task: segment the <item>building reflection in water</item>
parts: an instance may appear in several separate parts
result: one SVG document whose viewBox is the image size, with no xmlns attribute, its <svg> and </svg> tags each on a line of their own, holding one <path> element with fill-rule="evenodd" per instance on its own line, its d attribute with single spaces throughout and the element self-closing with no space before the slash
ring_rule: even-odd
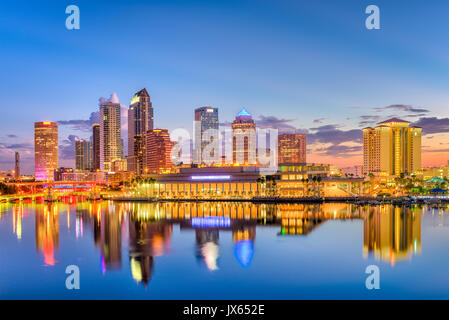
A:
<svg viewBox="0 0 449 320">
<path fill-rule="evenodd" d="M 138 283 L 143 283 L 146 287 L 151 279 L 153 271 L 155 257 L 167 254 L 170 250 L 170 243 L 172 231 L 172 224 L 168 223 L 154 221 L 155 215 L 148 215 L 150 206 L 136 206 L 131 213 L 129 224 L 129 257 L 132 276 Z"/>
<path fill-rule="evenodd" d="M 101 251 L 101 260 L 103 272 L 107 270 L 117 270 L 121 269 L 122 261 L 122 253 L 121 249 L 122 245 L 122 234 L 121 232 L 122 218 L 120 213 L 114 205 L 108 205 L 102 207 L 101 215 L 94 217 L 98 220 L 94 229 L 94 238 Z"/>
<path fill-rule="evenodd" d="M 195 228 L 196 248 L 196 256 L 198 260 L 203 261 L 208 269 L 212 271 L 219 269 L 217 261 L 219 257 L 219 245 L 218 247 L 219 239 L 219 229 L 216 228 L 210 229 Z"/>
<path fill-rule="evenodd" d="M 55 252 L 59 247 L 59 213 L 57 205 L 43 205 L 36 207 L 35 220 L 35 228 L 36 250 L 39 252 L 43 252 L 44 256 L 44 261 L 46 265 L 53 266 L 55 265 L 56 261 L 54 256 Z"/>
<path fill-rule="evenodd" d="M 236 258 L 240 264 L 244 268 L 248 268 L 252 261 L 254 254 L 254 242 L 256 234 L 256 225 L 252 226 L 244 227 L 232 231 L 232 236 L 234 244 L 234 253 Z"/>
<path fill-rule="evenodd" d="M 356 219 L 363 220 L 363 254 L 365 258 L 372 257 L 395 264 L 399 260 L 408 259 L 421 251 L 421 214 L 420 210 L 403 207 L 386 206 L 362 207 L 354 205 L 337 203 L 315 204 L 277 204 L 227 203 L 125 203 L 100 202 L 96 203 L 80 203 L 69 210 L 76 209 L 75 234 L 80 238 L 88 230 L 92 230 L 94 243 L 101 251 L 100 259 L 102 271 L 122 269 L 122 242 L 129 243 L 129 260 L 132 277 L 138 282 L 147 286 L 151 279 L 155 263 L 155 257 L 169 254 L 174 224 L 179 224 L 181 228 L 195 229 L 195 257 L 211 271 L 219 270 L 220 244 L 220 232 L 232 232 L 232 238 L 235 258 L 243 268 L 248 268 L 252 263 L 255 253 L 256 227 L 261 228 L 270 226 L 279 228 L 278 236 L 306 236 L 330 220 L 347 220 Z M 59 227 L 58 204 L 36 206 L 35 226 L 36 230 L 36 247 L 39 252 L 43 252 L 46 265 L 55 265 L 55 252 L 59 246 Z M 22 226 L 23 208 L 19 205 L 13 209 L 13 230 L 19 240 L 22 236 Z M 67 214 L 67 227 L 70 228 L 70 218 Z"/>
<path fill-rule="evenodd" d="M 23 209 L 23 205 L 18 206 L 14 207 L 13 208 L 13 234 L 16 234 L 18 240 L 20 240 L 22 237 L 22 229 Z M 0 219 L 1 217 L 1 212 L 0 214 Z"/>
<path fill-rule="evenodd" d="M 377 260 L 389 261 L 391 265 L 395 265 L 396 261 L 407 259 L 411 259 L 412 255 L 416 254 L 421 252 L 421 212 L 407 207 L 397 207 L 382 205 L 384 206 L 370 207 L 366 208 L 364 213 L 364 245 L 363 249 L 364 257 L 374 256 Z"/>
</svg>

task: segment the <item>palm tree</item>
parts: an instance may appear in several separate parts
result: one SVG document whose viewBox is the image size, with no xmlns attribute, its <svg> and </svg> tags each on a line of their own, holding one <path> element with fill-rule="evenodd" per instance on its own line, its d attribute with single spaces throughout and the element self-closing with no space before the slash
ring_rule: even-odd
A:
<svg viewBox="0 0 449 320">
<path fill-rule="evenodd" d="M 322 177 L 320 176 L 318 176 L 316 180 L 317 180 L 318 186 L 318 196 L 321 197 L 321 187 Z"/>
<path fill-rule="evenodd" d="M 312 178 L 313 184 L 312 182 L 313 191 L 313 195 L 315 198 L 316 194 L 316 188 L 317 176 L 313 176 Z"/>
<path fill-rule="evenodd" d="M 260 195 L 263 195 L 263 187 L 265 183 L 266 180 L 264 176 L 260 176 L 262 177 L 258 177 L 256 181 L 257 181 L 258 186 L 259 190 L 258 191 Z"/>
</svg>

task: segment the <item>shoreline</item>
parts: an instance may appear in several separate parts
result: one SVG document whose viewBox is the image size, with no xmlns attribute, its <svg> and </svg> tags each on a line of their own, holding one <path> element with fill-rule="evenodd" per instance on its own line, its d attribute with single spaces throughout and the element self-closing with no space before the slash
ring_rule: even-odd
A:
<svg viewBox="0 0 449 320">
<path fill-rule="evenodd" d="M 172 198 L 122 197 L 101 196 L 96 198 L 85 199 L 85 201 L 99 201 L 103 200 L 107 201 L 128 202 L 144 202 L 148 203 L 169 202 L 229 202 L 241 203 L 246 202 L 250 202 L 256 204 L 313 204 L 336 203 L 344 203 L 360 205 L 381 205 L 385 204 L 402 205 L 410 205 L 419 204 L 424 205 L 428 204 L 449 205 L 449 198 L 431 197 L 416 198 L 407 196 L 399 197 L 387 197 L 383 198 L 363 196 L 357 197 L 307 197 L 291 198 L 269 197 L 237 198 Z M 1 199 L 0 203 L 12 203 L 21 202 L 29 197 L 12 197 L 9 199 Z M 45 199 L 42 203 L 51 203 L 62 202 L 64 201 L 56 200 L 49 201 Z"/>
<path fill-rule="evenodd" d="M 242 199 L 232 198 L 210 199 L 184 198 L 177 199 L 173 198 L 126 198 L 122 197 L 112 198 L 106 197 L 102 200 L 106 200 L 122 202 L 147 202 L 151 203 L 166 202 L 247 202 L 263 204 L 278 204 L 289 203 L 293 204 L 297 203 L 312 204 L 335 203 L 350 203 L 360 205 L 371 205 L 392 204 L 401 205 L 424 204 L 449 204 L 449 198 L 434 198 L 412 199 L 408 197 L 383 198 L 369 197 L 324 197 L 320 198 L 316 197 L 286 198 L 277 198 L 273 197 L 267 198 L 258 198 Z"/>
</svg>

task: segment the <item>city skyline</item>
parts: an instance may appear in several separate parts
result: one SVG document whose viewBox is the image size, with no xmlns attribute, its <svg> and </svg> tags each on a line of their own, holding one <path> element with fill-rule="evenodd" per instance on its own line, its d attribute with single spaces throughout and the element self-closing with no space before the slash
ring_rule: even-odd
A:
<svg viewBox="0 0 449 320">
<path fill-rule="evenodd" d="M 84 138 L 76 136 L 69 136 L 69 139 L 73 139 L 73 143 L 68 146 L 63 144 L 59 144 L 59 162 L 62 164 L 61 167 L 69 167 L 76 168 L 76 150 L 78 141 L 88 141 L 93 142 L 93 131 L 85 133 Z M 124 153 L 124 151 L 129 149 L 129 144 L 125 145 L 123 144 L 128 136 L 128 125 L 123 126 L 123 121 L 127 121 L 128 117 L 124 116 L 124 109 L 126 114 L 128 114 L 128 106 L 119 102 L 115 93 L 112 93 L 108 99 L 100 97 L 99 107 L 104 104 L 116 105 L 116 110 L 120 105 L 120 121 L 122 124 L 119 123 L 120 128 L 115 130 L 119 130 L 121 143 L 119 148 L 123 148 L 119 152 L 123 153 L 123 157 L 118 159 L 123 159 L 129 155 Z M 281 127 L 274 124 L 270 124 L 259 121 L 254 121 L 258 128 L 273 128 L 278 129 L 280 135 L 289 134 L 293 133 L 307 136 L 316 134 L 318 133 L 310 133 L 309 131 L 300 129 L 282 126 Z M 347 162 L 337 163 L 331 159 L 327 162 L 322 161 L 320 162 L 312 160 L 316 158 L 316 154 L 311 153 L 311 149 L 307 143 L 306 145 L 306 150 L 307 158 L 309 163 L 324 163 L 337 166 L 341 168 L 349 166 Z M 366 127 L 356 131 L 360 131 L 360 141 L 361 139 L 360 147 L 361 151 L 360 156 L 357 156 L 354 163 L 349 163 L 352 166 L 363 166 L 364 162 L 363 153 L 363 134 L 364 130 L 372 127 Z M 329 138 L 329 142 L 332 140 L 331 133 L 324 130 L 321 137 L 316 138 L 322 142 L 319 143 L 325 146 L 326 142 L 325 138 Z M 100 112 L 93 112 L 91 118 L 92 126 L 98 125 L 100 121 Z M 423 161 L 422 167 L 436 167 L 439 165 L 445 165 L 449 161 L 445 158 L 442 158 L 437 164 L 427 164 Z M 68 161 L 60 152 L 66 150 L 70 147 L 73 151 L 73 157 Z M 23 162 L 21 162 L 21 172 L 25 174 L 31 174 L 35 171 L 35 167 L 33 166 L 30 172 L 26 163 L 23 168 Z M 15 169 L 15 158 L 18 151 L 14 151 L 13 158 L 11 161 L 12 167 L 6 167 L 0 170 L 8 171 L 9 170 Z M 230 126 L 232 122 L 225 120 L 219 125 Z M 424 148 L 429 146 L 423 146 L 422 153 L 422 158 L 426 160 L 426 151 Z M 192 128 L 186 128 L 193 134 L 195 130 L 193 123 Z M 344 135 L 354 131 L 354 129 L 346 132 L 340 132 Z M 204 108 L 212 108 L 212 107 L 200 107 L 192 110 L 193 111 Z M 414 122 L 410 121 L 406 121 L 413 127 L 414 127 Z M 247 112 L 244 107 L 237 115 L 238 116 L 242 111 Z M 379 117 L 384 122 L 389 121 Z M 216 111 L 220 108 L 213 107 Z M 437 134 L 432 134 L 431 139 Z M 53 122 L 51 123 L 56 123 L 60 126 L 59 122 Z M 377 122 L 376 124 L 378 125 L 383 122 Z M 40 121 L 43 122 L 50 122 L 52 121 Z M 376 127 L 373 123 L 372 128 Z M 192 117 L 194 120 L 195 116 Z M 171 132 L 172 130 L 167 129 Z M 32 160 L 34 163 L 34 158 Z"/>
<path fill-rule="evenodd" d="M 382 11 L 382 28 L 374 32 L 364 28 L 365 4 L 336 4 L 330 1 L 310 4 L 282 1 L 259 3 L 252 1 L 219 3 L 199 8 L 201 2 L 167 3 L 136 1 L 134 5 L 79 2 L 82 18 L 81 29 L 71 32 L 64 28 L 64 7 L 50 4 L 28 4 L 18 11 L 19 1 L 6 4 L 5 11 L 19 12 L 14 16 L 2 16 L 0 25 L 4 31 L 0 37 L 5 46 L 0 56 L 5 73 L 9 75 L 8 83 L 0 89 L 5 116 L 0 121 L 3 129 L 0 135 L 0 170 L 13 170 L 15 153 L 20 152 L 22 173 L 33 173 L 33 139 L 32 124 L 37 121 L 53 121 L 59 124 L 60 166 L 75 167 L 74 145 L 76 138 L 89 139 L 92 123 L 98 122 L 96 105 L 98 98 L 115 92 L 120 99 L 123 118 L 134 93 L 146 87 L 154 104 L 155 127 L 172 130 L 182 126 L 192 131 L 192 113 L 195 108 L 207 105 L 220 109 L 220 120 L 230 122 L 243 106 L 252 114 L 258 127 L 273 126 L 308 134 L 307 158 L 309 162 L 334 164 L 340 167 L 363 164 L 362 129 L 392 117 L 398 117 L 423 128 L 423 167 L 444 165 L 449 157 L 449 120 L 448 61 L 444 53 L 449 44 L 446 39 L 444 14 L 449 8 L 449 3 L 437 2 L 425 8 L 412 1 L 405 6 L 384 1 L 376 2 Z M 96 16 L 100 11 L 106 19 L 121 16 L 120 25 L 104 27 L 98 24 Z M 139 50 L 99 50 L 115 41 L 120 48 L 133 47 Z M 122 119 L 122 139 L 127 140 L 127 120 Z M 36 16 L 36 6 L 47 8 L 42 15 Z M 131 16 L 150 22 L 148 26 L 137 23 Z M 410 19 L 406 30 L 399 17 Z M 152 40 L 148 43 L 138 40 L 144 36 Z M 117 73 L 117 77 L 109 77 L 111 68 Z M 234 53 L 226 48 L 238 48 Z M 210 18 L 215 22 L 212 26 L 208 23 Z M 22 94 L 25 87 L 28 95 Z"/>
</svg>

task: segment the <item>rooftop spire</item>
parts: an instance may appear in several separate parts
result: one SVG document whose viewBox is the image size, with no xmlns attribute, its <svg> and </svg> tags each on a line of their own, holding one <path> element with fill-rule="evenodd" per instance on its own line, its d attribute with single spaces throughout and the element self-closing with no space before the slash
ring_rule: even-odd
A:
<svg viewBox="0 0 449 320">
<path fill-rule="evenodd" d="M 251 115 L 244 107 L 237 115 L 237 117 L 246 116 L 251 116 Z"/>
</svg>

